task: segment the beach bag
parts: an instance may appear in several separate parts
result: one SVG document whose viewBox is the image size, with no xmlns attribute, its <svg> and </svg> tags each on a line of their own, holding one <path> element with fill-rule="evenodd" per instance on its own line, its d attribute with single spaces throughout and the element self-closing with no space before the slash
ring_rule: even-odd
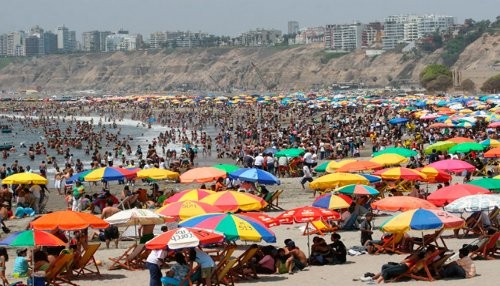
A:
<svg viewBox="0 0 500 286">
<path fill-rule="evenodd" d="M 3 232 L 7 234 L 11 232 L 11 231 L 8 227 L 4 226 L 2 226 L 2 228 Z"/>
</svg>

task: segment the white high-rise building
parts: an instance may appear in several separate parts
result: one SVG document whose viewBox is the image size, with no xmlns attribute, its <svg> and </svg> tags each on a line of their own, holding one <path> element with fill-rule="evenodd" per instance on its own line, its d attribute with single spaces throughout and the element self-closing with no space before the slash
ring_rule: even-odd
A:
<svg viewBox="0 0 500 286">
<path fill-rule="evenodd" d="M 64 52 L 69 50 L 70 42 L 69 44 L 70 40 L 69 29 L 63 25 L 64 26 L 57 27 L 56 31 L 57 39 L 57 49 L 60 51 Z"/>
<path fill-rule="evenodd" d="M 342 51 L 352 51 L 361 48 L 362 40 L 362 32 L 365 25 L 358 23 L 353 24 L 331 25 L 326 25 L 325 34 L 325 48 L 328 49 Z"/>
<path fill-rule="evenodd" d="M 298 34 L 299 32 L 299 23 L 296 21 L 289 21 L 288 24 L 288 34 L 292 35 L 293 34 Z"/>
</svg>

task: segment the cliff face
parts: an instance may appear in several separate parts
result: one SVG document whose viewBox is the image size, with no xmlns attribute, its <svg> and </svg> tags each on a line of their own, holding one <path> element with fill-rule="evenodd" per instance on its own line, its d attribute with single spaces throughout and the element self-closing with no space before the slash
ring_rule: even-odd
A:
<svg viewBox="0 0 500 286">
<path fill-rule="evenodd" d="M 56 55 L 27 60 L 20 63 L 12 64 L 0 70 L 0 89 L 24 89 L 37 86 L 54 91 L 92 89 L 111 91 L 164 91 L 167 87 L 188 84 L 193 87 L 209 90 L 225 89 L 231 87 L 255 90 L 266 90 L 265 85 L 280 89 L 297 88 L 305 88 L 315 84 L 329 84 L 335 82 L 363 82 L 368 85 L 384 86 L 393 80 L 418 81 L 418 74 L 429 63 L 440 63 L 440 50 L 415 60 L 403 54 L 390 52 L 374 57 L 367 57 L 364 51 L 354 52 L 338 58 L 329 58 L 320 45 L 309 45 L 290 48 L 221 48 L 166 51 L 146 51 L 93 54 Z M 469 46 L 462 54 L 453 68 L 461 72 L 462 79 L 470 78 L 479 86 L 489 77 L 500 72 L 500 35 L 485 35 Z"/>
</svg>

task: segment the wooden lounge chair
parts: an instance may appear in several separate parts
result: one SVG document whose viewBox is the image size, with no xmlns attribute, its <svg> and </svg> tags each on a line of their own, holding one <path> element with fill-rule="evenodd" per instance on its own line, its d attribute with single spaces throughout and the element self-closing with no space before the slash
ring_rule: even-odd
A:
<svg viewBox="0 0 500 286">
<path fill-rule="evenodd" d="M 315 220 L 317 221 L 312 221 L 306 225 L 303 235 L 307 235 L 318 234 L 323 236 L 326 233 L 330 233 L 334 232 L 338 230 L 338 228 L 330 225 L 326 222 L 322 220 Z"/>
<path fill-rule="evenodd" d="M 477 250 L 472 251 L 471 256 L 471 258 L 481 258 L 491 260 L 495 260 L 494 256 L 496 255 L 498 251 L 497 242 L 500 238 L 500 231 L 498 231 L 492 235 L 480 245 L 479 245 Z"/>
<path fill-rule="evenodd" d="M 231 259 L 227 261 L 227 263 L 222 268 L 214 272 L 212 278 L 213 281 L 216 286 L 224 285 L 229 286 L 234 286 L 234 279 L 232 274 L 230 270 L 234 267 L 237 262 L 237 259 Z"/>
<path fill-rule="evenodd" d="M 500 223 L 499 219 L 500 213 L 500 208 L 496 207 L 488 214 L 488 216 L 491 223 L 491 226 L 496 228 L 499 229 L 500 227 Z"/>
<path fill-rule="evenodd" d="M 86 274 L 96 274 L 100 276 L 100 273 L 99 268 L 96 262 L 94 255 L 100 246 L 102 244 L 100 243 L 96 244 L 88 244 L 88 245 L 80 259 L 77 264 L 73 266 L 74 275 L 78 277 L 78 276 Z M 93 265 L 95 267 L 95 271 L 88 267 Z"/>
<path fill-rule="evenodd" d="M 279 199 L 280 195 L 284 192 L 283 188 L 282 190 L 278 190 L 273 193 L 272 194 L 266 201 L 269 204 L 266 206 L 266 210 L 282 210 L 284 209 L 279 206 Z"/>
<path fill-rule="evenodd" d="M 238 277 L 242 279 L 246 279 L 249 275 L 243 270 L 246 268 L 252 269 L 252 273 L 253 277 L 257 277 L 257 275 L 255 271 L 256 270 L 251 267 L 249 267 L 249 263 L 254 256 L 255 256 L 259 249 L 258 246 L 254 245 L 255 246 L 251 246 L 246 250 L 237 258 L 236 259 L 236 264 L 231 268 L 230 273 L 231 273 L 233 277 Z"/>
<path fill-rule="evenodd" d="M 422 238 L 413 238 L 413 241 L 412 239 L 414 245 L 419 245 L 419 247 L 414 251 L 418 251 L 422 249 L 426 246 L 432 244 L 441 249 L 447 250 L 447 246 L 441 236 L 445 228 L 441 228 L 443 229 L 438 230 L 433 234 L 425 235 L 422 240 Z M 441 248 L 438 243 L 438 238 L 440 239 L 443 245 Z"/>
<path fill-rule="evenodd" d="M 74 258 L 74 253 L 62 253 L 57 257 L 55 262 L 47 269 L 45 279 L 47 285 L 55 285 L 57 286 L 67 284 L 78 286 L 78 285 L 74 283 L 68 278 L 64 277 L 63 273 L 67 271 Z"/>
<path fill-rule="evenodd" d="M 430 266 L 438 256 L 444 253 L 442 250 L 437 250 L 427 257 L 421 259 L 411 267 L 404 273 L 392 280 L 397 281 L 406 277 L 418 280 L 429 281 L 435 280 L 431 273 Z"/>
<path fill-rule="evenodd" d="M 134 270 L 139 269 L 137 261 L 145 249 L 145 244 L 137 244 L 133 243 L 121 256 L 114 258 L 109 258 L 113 263 L 109 266 L 108 270 L 113 270 L 121 267 L 130 270 Z"/>
<path fill-rule="evenodd" d="M 225 264 L 229 259 L 236 249 L 236 245 L 227 245 L 224 250 L 216 255 L 211 255 L 211 256 L 213 260 L 218 262 L 218 266 L 220 264 Z"/>
<path fill-rule="evenodd" d="M 395 233 L 388 239 L 381 244 L 373 244 L 376 250 L 374 254 L 387 253 L 396 253 L 400 254 L 404 252 L 398 249 L 399 244 L 400 244 L 404 237 L 404 233 Z"/>
<path fill-rule="evenodd" d="M 469 216 L 465 221 L 465 226 L 461 229 L 463 229 L 463 233 L 462 237 L 465 237 L 471 232 L 477 235 L 484 235 L 486 232 L 482 225 L 482 221 L 481 216 L 484 215 L 482 212 L 475 212 L 475 213 Z"/>
</svg>

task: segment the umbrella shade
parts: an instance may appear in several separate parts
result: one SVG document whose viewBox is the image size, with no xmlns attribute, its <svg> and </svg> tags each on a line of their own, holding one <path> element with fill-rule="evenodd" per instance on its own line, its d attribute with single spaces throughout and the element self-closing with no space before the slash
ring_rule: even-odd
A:
<svg viewBox="0 0 500 286">
<path fill-rule="evenodd" d="M 439 170 L 455 173 L 459 172 L 463 172 L 465 170 L 472 172 L 477 169 L 476 168 L 476 167 L 464 161 L 460 160 L 450 159 L 446 159 L 448 160 L 443 160 L 432 163 L 426 166 L 429 167 L 433 167 Z"/>
<path fill-rule="evenodd" d="M 181 222 L 179 225 L 183 227 L 193 227 L 211 230 L 225 234 L 226 240 L 232 241 L 240 239 L 240 240 L 251 241 L 259 241 L 264 240 L 265 242 L 272 243 L 276 242 L 276 237 L 274 233 L 264 225 L 257 220 L 254 219 L 247 216 L 229 213 L 227 214 L 219 213 L 217 214 L 208 214 L 197 216 Z"/>
<path fill-rule="evenodd" d="M 417 168 L 418 171 L 427 175 L 427 179 L 426 181 L 430 183 L 440 183 L 449 182 L 452 178 L 452 176 L 444 171 L 436 169 L 432 167 L 425 167 L 421 168 Z"/>
<path fill-rule="evenodd" d="M 314 169 L 315 172 L 322 173 L 326 172 L 326 171 L 328 164 L 332 161 L 326 161 L 316 167 Z"/>
<path fill-rule="evenodd" d="M 164 217 L 156 213 L 152 210 L 148 209 L 140 209 L 134 208 L 120 211 L 105 219 L 109 224 L 120 226 L 143 225 L 150 225 L 161 224 L 165 223 Z"/>
<path fill-rule="evenodd" d="M 420 231 L 441 229 L 442 227 L 449 228 L 461 228 L 464 224 L 464 220 L 459 217 L 453 215 L 443 211 L 437 210 L 429 210 L 418 208 L 420 209 L 409 210 L 394 216 L 382 224 L 380 228 L 384 231 L 394 233 L 406 232 L 412 230 L 416 230 Z"/>
<path fill-rule="evenodd" d="M 470 142 L 474 142 L 474 140 L 469 138 L 463 137 L 456 137 L 446 140 L 447 141 L 453 142 L 459 144 L 459 143 Z"/>
<path fill-rule="evenodd" d="M 10 234 L 8 237 L 0 241 L 0 245 L 4 245 L 14 247 L 24 247 L 47 246 L 63 246 L 67 244 L 54 235 L 50 233 L 39 230 L 29 230 L 21 231 Z"/>
<path fill-rule="evenodd" d="M 390 211 L 394 212 L 399 211 L 406 211 L 419 208 L 426 209 L 438 209 L 435 205 L 430 202 L 423 199 L 418 198 L 409 196 L 394 196 L 392 197 L 387 197 L 376 201 L 371 204 L 372 208 L 375 209 L 385 211 Z"/>
<path fill-rule="evenodd" d="M 483 141 L 482 140 L 481 144 L 486 147 L 491 147 L 495 148 L 496 147 L 500 147 L 500 141 L 499 141 L 495 139 L 488 139 Z"/>
<path fill-rule="evenodd" d="M 381 169 L 382 165 L 381 164 L 369 161 L 364 161 L 360 160 L 360 161 L 351 162 L 346 164 L 342 166 L 335 171 L 340 172 L 355 172 L 359 171 L 372 170 Z"/>
<path fill-rule="evenodd" d="M 157 213 L 163 216 L 172 217 L 178 219 L 183 220 L 199 215 L 209 213 L 214 213 L 221 212 L 220 208 L 202 202 L 185 200 L 185 201 L 174 202 L 165 205 L 156 210 L 156 214 Z"/>
<path fill-rule="evenodd" d="M 487 189 L 473 185 L 467 184 L 456 184 L 436 190 L 428 196 L 427 200 L 431 202 L 437 206 L 442 206 L 446 204 L 446 203 L 450 203 L 459 198 L 470 195 L 479 194 L 490 194 L 491 192 Z"/>
<path fill-rule="evenodd" d="M 315 200 L 312 205 L 312 206 L 320 208 L 333 209 L 340 209 L 347 208 L 351 205 L 352 201 L 351 199 L 351 202 L 346 201 L 343 197 L 338 196 L 331 193 L 327 193 L 315 199 Z"/>
<path fill-rule="evenodd" d="M 483 179 L 478 179 L 468 182 L 468 184 L 471 184 L 477 186 L 482 187 L 489 190 L 500 190 L 500 179 L 488 178 L 481 178 Z"/>
<path fill-rule="evenodd" d="M 358 161 L 355 159 L 343 159 L 345 160 L 337 161 L 330 161 L 326 168 L 326 172 L 329 173 L 333 173 L 339 168 L 345 165 L 346 164 Z"/>
<path fill-rule="evenodd" d="M 83 176 L 87 175 L 88 173 L 92 171 L 93 170 L 86 170 L 79 173 L 77 173 L 72 176 L 66 180 L 66 184 L 72 184 L 77 181 L 83 182 L 84 181 Z"/>
<path fill-rule="evenodd" d="M 63 211 L 58 211 L 46 214 L 42 216 L 29 224 L 32 226 L 30 227 L 36 230 L 53 230 L 57 229 L 69 231 L 74 230 L 79 230 L 84 229 L 89 227 L 101 229 L 109 227 L 109 223 L 92 214 L 88 213 L 71 211 L 72 210 L 65 210 Z"/>
<path fill-rule="evenodd" d="M 268 215 L 267 213 L 263 212 L 242 212 L 244 213 L 239 213 L 239 215 L 246 216 L 254 219 L 260 222 L 269 228 L 270 227 L 276 226 L 280 225 L 280 221 L 275 218 Z"/>
<path fill-rule="evenodd" d="M 240 167 L 232 164 L 217 164 L 212 167 L 225 171 L 226 173 L 230 173 L 236 171 L 240 169 Z"/>
<path fill-rule="evenodd" d="M 321 208 L 310 206 L 304 206 L 306 207 L 301 207 L 289 210 L 279 215 L 276 219 L 278 219 L 281 223 L 290 224 L 294 222 L 300 223 L 309 222 L 317 220 L 339 220 L 341 217 L 339 213 L 328 209 Z"/>
<path fill-rule="evenodd" d="M 452 147 L 456 145 L 457 145 L 457 143 L 449 141 L 440 141 L 430 145 L 424 149 L 424 153 L 428 155 L 432 153 L 433 150 L 440 151 L 445 151 L 449 150 Z"/>
<path fill-rule="evenodd" d="M 428 128 L 446 128 L 451 127 L 453 126 L 445 123 L 434 123 L 430 125 L 429 124 Z"/>
<path fill-rule="evenodd" d="M 419 153 L 417 152 L 406 148 L 398 147 L 391 147 L 374 153 L 373 156 L 375 157 L 384 154 L 396 154 L 400 155 L 404 157 L 410 157 L 415 156 Z"/>
<path fill-rule="evenodd" d="M 1 180 L 3 185 L 4 184 L 10 185 L 17 184 L 40 184 L 44 185 L 48 183 L 48 180 L 42 176 L 34 173 L 18 173 L 9 176 L 4 179 Z"/>
<path fill-rule="evenodd" d="M 224 239 L 224 235 L 215 232 L 201 229 L 189 228 L 182 227 L 175 229 L 169 230 L 155 237 L 146 243 L 145 246 L 148 249 L 164 249 L 166 246 L 170 249 L 179 249 L 183 248 L 196 247 L 200 245 L 207 244 L 222 242 Z"/>
<path fill-rule="evenodd" d="M 340 188 L 336 190 L 337 192 L 345 194 L 354 195 L 376 195 L 380 194 L 378 190 L 370 186 L 363 185 L 357 184 L 352 184 Z"/>
<path fill-rule="evenodd" d="M 443 208 L 447 211 L 455 213 L 469 212 L 482 211 L 490 211 L 496 208 L 500 207 L 500 195 L 478 194 L 480 195 L 471 195 L 460 198 L 452 202 Z"/>
<path fill-rule="evenodd" d="M 178 178 L 179 178 L 179 173 L 160 168 L 147 168 L 149 169 L 144 169 L 137 172 L 137 178 L 142 179 L 147 179 L 160 180 L 169 179 L 174 180 Z"/>
<path fill-rule="evenodd" d="M 405 123 L 409 121 L 409 119 L 405 118 L 394 118 L 388 121 L 389 123 L 394 125 L 397 124 L 401 124 Z"/>
<path fill-rule="evenodd" d="M 388 180 L 397 180 L 401 179 L 411 181 L 422 181 L 426 179 L 428 177 L 423 173 L 419 172 L 419 171 L 407 168 L 399 167 L 394 167 L 396 168 L 392 168 L 380 170 L 374 173 L 374 174 L 379 176 L 383 179 Z"/>
<path fill-rule="evenodd" d="M 248 193 L 232 191 L 222 191 L 209 195 L 199 201 L 217 207 L 223 211 L 228 212 L 234 212 L 239 210 L 246 211 L 255 211 L 260 210 L 268 205 L 262 198 Z"/>
<path fill-rule="evenodd" d="M 358 174 L 364 177 L 368 180 L 370 184 L 372 183 L 376 183 L 381 181 L 382 179 L 381 177 L 369 174 Z"/>
<path fill-rule="evenodd" d="M 126 178 L 132 178 L 136 176 L 135 172 L 123 168 L 107 167 L 102 168 L 94 169 L 81 178 L 85 181 L 106 181 L 123 180 Z"/>
<path fill-rule="evenodd" d="M 242 168 L 229 174 L 229 177 L 233 179 L 238 179 L 241 181 L 251 182 L 255 182 L 266 185 L 280 184 L 280 180 L 272 174 L 266 171 L 260 169 L 254 168 Z"/>
<path fill-rule="evenodd" d="M 263 154 L 271 154 L 273 155 L 277 153 L 278 151 L 279 150 L 273 147 L 268 147 L 270 148 L 266 148 L 263 152 Z"/>
<path fill-rule="evenodd" d="M 494 148 L 484 153 L 484 157 L 487 158 L 496 158 L 500 157 L 500 147 L 496 147 L 498 148 Z"/>
<path fill-rule="evenodd" d="M 180 175 L 180 179 L 181 183 L 191 183 L 195 182 L 202 183 L 211 182 L 216 180 L 221 177 L 224 178 L 226 177 L 226 172 L 222 170 L 216 168 L 210 167 L 198 167 L 200 168 L 195 168 L 188 171 Z"/>
<path fill-rule="evenodd" d="M 473 151 L 480 151 L 484 150 L 485 147 L 481 144 L 474 142 L 463 142 L 465 143 L 460 143 L 452 147 L 447 151 L 452 154 L 461 153 L 467 153 Z"/>
<path fill-rule="evenodd" d="M 274 156 L 278 158 L 280 157 L 284 157 L 284 156 L 293 158 L 298 157 L 299 157 L 305 154 L 305 150 L 297 148 L 290 148 L 288 149 L 284 149 L 277 152 L 276 152 Z"/>
<path fill-rule="evenodd" d="M 369 180 L 362 176 L 357 174 L 343 173 L 335 173 L 322 176 L 314 180 L 309 184 L 310 188 L 315 189 L 325 189 L 334 188 L 351 184 L 369 184 Z"/>
<path fill-rule="evenodd" d="M 202 189 L 188 189 L 190 190 L 185 190 L 178 193 L 177 193 L 166 200 L 165 200 L 164 204 L 173 203 L 173 202 L 190 200 L 193 201 L 198 201 L 207 196 L 215 193 L 214 191 Z"/>
<path fill-rule="evenodd" d="M 398 165 L 402 163 L 408 162 L 408 159 L 405 157 L 397 154 L 393 154 L 387 153 L 389 154 L 383 154 L 373 158 L 368 161 L 373 162 L 385 167 L 387 166 L 391 166 Z"/>
</svg>

